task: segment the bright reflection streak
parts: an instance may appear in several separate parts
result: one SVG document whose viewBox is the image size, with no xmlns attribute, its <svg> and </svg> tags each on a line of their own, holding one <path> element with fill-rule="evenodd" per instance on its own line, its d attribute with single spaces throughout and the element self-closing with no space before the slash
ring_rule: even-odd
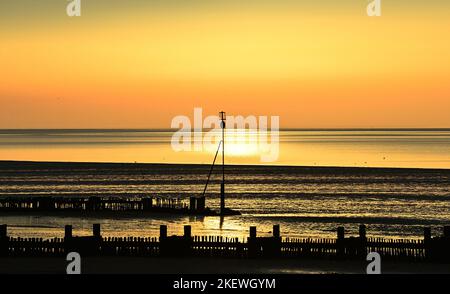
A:
<svg viewBox="0 0 450 294">
<path fill-rule="evenodd" d="M 260 137 L 263 136 L 267 136 L 267 132 L 261 132 L 257 130 L 239 129 L 233 129 L 231 130 L 226 130 L 225 137 L 225 155 L 228 156 L 242 157 L 249 156 L 256 156 L 260 155 L 262 151 Z M 221 131 L 214 130 L 209 134 L 214 135 L 215 140 L 210 142 L 211 144 L 205 144 L 205 150 L 210 153 L 214 153 L 217 151 L 218 143 L 221 139 Z M 214 145 L 212 142 L 217 142 Z"/>
</svg>

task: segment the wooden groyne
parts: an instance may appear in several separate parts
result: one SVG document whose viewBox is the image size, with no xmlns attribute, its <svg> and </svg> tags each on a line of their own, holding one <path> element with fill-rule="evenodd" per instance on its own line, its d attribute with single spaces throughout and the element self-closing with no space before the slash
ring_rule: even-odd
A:
<svg viewBox="0 0 450 294">
<path fill-rule="evenodd" d="M 94 224 L 92 236 L 82 237 L 72 236 L 72 225 L 66 225 L 64 238 L 43 239 L 39 238 L 15 238 L 7 236 L 7 225 L 0 225 L 0 256 L 63 256 L 69 252 L 75 251 L 85 256 L 134 256 L 167 257 L 261 258 L 305 258 L 365 259 L 368 252 L 378 252 L 383 258 L 399 260 L 441 262 L 450 263 L 450 226 L 444 227 L 444 235 L 432 237 L 430 228 L 424 228 L 424 239 L 416 240 L 375 238 L 366 237 L 366 227 L 362 224 L 359 229 L 359 235 L 346 237 L 343 226 L 337 229 L 337 239 L 287 238 L 281 237 L 279 225 L 274 225 L 272 237 L 258 237 L 256 227 L 250 227 L 249 235 L 246 240 L 241 241 L 236 238 L 232 238 L 217 236 L 192 236 L 191 226 L 184 226 L 184 236 L 167 236 L 167 229 L 165 225 L 160 226 L 160 237 L 128 237 L 124 238 L 114 237 L 102 237 L 99 224 Z"/>
<path fill-rule="evenodd" d="M 61 213 L 82 214 L 88 212 L 99 214 L 104 213 L 112 214 L 135 213 L 139 214 L 154 213 L 165 213 L 195 215 L 218 215 L 219 213 L 210 209 L 206 205 L 205 197 L 189 197 L 189 205 L 179 198 L 168 198 L 148 197 L 142 196 L 135 199 L 125 199 L 114 197 L 105 198 L 101 197 L 76 198 L 58 197 L 54 197 L 0 198 L 0 213 L 8 214 Z"/>
</svg>

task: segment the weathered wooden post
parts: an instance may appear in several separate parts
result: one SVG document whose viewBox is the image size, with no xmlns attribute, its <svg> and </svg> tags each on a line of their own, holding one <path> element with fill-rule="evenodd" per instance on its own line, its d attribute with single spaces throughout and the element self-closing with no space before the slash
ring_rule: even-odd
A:
<svg viewBox="0 0 450 294">
<path fill-rule="evenodd" d="M 366 226 L 363 224 L 362 223 L 359 227 L 359 237 L 362 239 L 366 239 Z"/>
<path fill-rule="evenodd" d="M 256 226 L 251 226 L 250 229 L 250 234 L 249 238 L 252 239 L 256 239 L 257 235 L 257 230 Z"/>
<path fill-rule="evenodd" d="M 274 225 L 273 228 L 273 237 L 278 238 L 280 238 L 280 225 Z"/>
<path fill-rule="evenodd" d="M 184 228 L 184 238 L 188 239 L 191 238 L 191 226 L 189 225 L 185 225 Z"/>
<path fill-rule="evenodd" d="M 7 235 L 7 226 L 5 223 L 4 225 L 0 225 L 0 256 L 4 256 L 8 255 L 8 245 L 9 239 Z"/>
<path fill-rule="evenodd" d="M 359 244 L 358 253 L 357 253 L 359 257 L 365 258 L 367 254 L 367 243 L 366 230 L 366 226 L 363 224 L 362 223 L 359 227 Z"/>
<path fill-rule="evenodd" d="M 95 224 L 93 224 L 93 236 L 99 238 L 101 238 L 101 225 L 97 223 Z"/>
<path fill-rule="evenodd" d="M 72 225 L 65 225 L 64 245 L 64 249 L 66 254 L 72 251 L 73 251 L 73 244 Z"/>
<path fill-rule="evenodd" d="M 443 237 L 441 241 L 441 247 L 440 249 L 442 253 L 442 260 L 446 261 L 444 262 L 449 262 L 450 260 L 450 249 L 449 251 L 450 245 L 450 226 L 444 226 L 443 231 Z"/>
<path fill-rule="evenodd" d="M 159 255 L 161 256 L 165 256 L 169 254 L 168 236 L 167 233 L 167 226 L 165 225 L 160 225 L 159 247 Z"/>
<path fill-rule="evenodd" d="M 0 226 L 0 239 L 8 237 L 7 236 L 7 225 L 5 224 L 1 225 Z"/>
<path fill-rule="evenodd" d="M 338 227 L 337 230 L 337 238 L 336 243 L 337 249 L 336 247 L 338 257 L 343 257 L 345 254 L 345 231 L 344 227 Z"/>
<path fill-rule="evenodd" d="M 425 255 L 425 259 L 431 259 L 432 257 L 432 253 L 431 244 L 432 240 L 431 229 L 430 227 L 424 227 L 424 245 Z"/>
<path fill-rule="evenodd" d="M 431 235 L 431 228 L 429 227 L 424 227 L 424 240 L 425 242 L 430 241 L 432 236 Z"/>
<path fill-rule="evenodd" d="M 338 227 L 337 230 L 337 239 L 340 240 L 344 240 L 345 236 L 345 231 L 344 227 Z"/>
<path fill-rule="evenodd" d="M 92 249 L 92 253 L 95 254 L 99 254 L 102 247 L 101 245 L 102 241 L 101 230 L 101 225 L 97 223 L 95 224 L 93 224 L 93 234 Z"/>
<path fill-rule="evenodd" d="M 167 226 L 165 225 L 160 225 L 160 240 L 168 238 L 167 237 Z"/>
<path fill-rule="evenodd" d="M 72 225 L 65 225 L 65 233 L 64 237 L 65 239 L 72 238 Z"/>
<path fill-rule="evenodd" d="M 273 228 L 273 236 L 271 239 L 271 245 L 270 252 L 269 252 L 271 257 L 279 257 L 281 254 L 281 242 L 280 225 L 274 225 Z"/>
<path fill-rule="evenodd" d="M 247 242 L 248 250 L 248 257 L 251 258 L 255 258 L 255 257 L 259 256 L 259 249 L 257 237 L 257 230 L 256 226 L 251 226 L 249 232 L 249 237 Z"/>
<path fill-rule="evenodd" d="M 191 226 L 189 225 L 185 225 L 184 227 L 183 246 L 184 246 L 183 251 L 183 256 L 191 256 L 192 254 L 192 245 L 193 241 L 192 234 Z"/>
</svg>

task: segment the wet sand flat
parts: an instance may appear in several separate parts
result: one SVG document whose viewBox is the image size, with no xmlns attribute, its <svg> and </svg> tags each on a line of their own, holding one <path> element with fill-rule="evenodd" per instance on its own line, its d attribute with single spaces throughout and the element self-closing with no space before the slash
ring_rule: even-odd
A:
<svg viewBox="0 0 450 294">
<path fill-rule="evenodd" d="M 8 224 L 8 235 L 16 237 L 48 238 L 63 237 L 65 225 L 72 224 L 77 235 L 90 235 L 93 223 L 101 223 L 103 235 L 107 237 L 158 237 L 160 224 L 169 224 L 169 234 L 183 234 L 183 225 L 191 225 L 193 234 L 199 236 L 216 236 L 246 238 L 250 226 L 258 226 L 258 236 L 270 236 L 273 224 L 280 224 L 282 237 L 303 238 L 335 238 L 337 226 L 345 226 L 347 234 L 358 235 L 358 224 L 367 224 L 368 236 L 373 237 L 412 239 L 422 239 L 424 226 L 432 227 L 433 235 L 442 234 L 442 226 L 450 224 L 450 169 L 392 168 L 377 168 L 228 165 L 226 169 L 226 207 L 239 210 L 243 215 L 225 218 L 222 223 L 217 217 L 192 217 L 175 215 L 123 216 L 100 215 L 87 213 L 83 215 L 30 213 L 19 215 L 0 213 L 0 223 Z M 55 197 L 59 198 L 96 197 L 131 199 L 147 196 L 163 199 L 173 198 L 188 202 L 190 197 L 202 195 L 210 166 L 194 164 L 91 163 L 61 162 L 36 162 L 0 161 L 0 196 L 15 199 L 22 197 Z M 221 170 L 217 169 L 213 174 L 206 195 L 206 206 L 214 210 L 219 208 Z"/>
<path fill-rule="evenodd" d="M 82 259 L 81 266 L 82 273 L 89 274 L 231 274 L 336 274 L 365 274 L 367 262 L 318 259 L 260 259 L 256 260 L 199 258 L 163 258 L 129 257 L 87 257 Z M 67 263 L 64 257 L 41 258 L 35 257 L 9 257 L 0 259 L 0 274 L 65 274 Z M 450 266 L 445 264 L 417 263 L 382 261 L 382 274 L 450 274 Z"/>
</svg>

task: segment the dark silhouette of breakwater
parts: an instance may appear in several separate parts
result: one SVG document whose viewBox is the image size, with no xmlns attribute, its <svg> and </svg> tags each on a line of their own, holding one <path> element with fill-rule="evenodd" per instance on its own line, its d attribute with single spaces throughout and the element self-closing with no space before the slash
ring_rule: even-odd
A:
<svg viewBox="0 0 450 294">
<path fill-rule="evenodd" d="M 450 263 L 450 226 L 444 227 L 444 235 L 431 237 L 431 227 L 424 228 L 424 235 L 422 240 L 417 240 L 374 238 L 366 237 L 366 225 L 360 225 L 358 236 L 346 237 L 344 227 L 337 228 L 337 239 L 314 239 L 282 238 L 279 225 L 273 225 L 273 235 L 269 237 L 258 237 L 256 227 L 250 227 L 249 236 L 246 240 L 240 241 L 236 238 L 209 236 L 192 236 L 191 226 L 184 226 L 184 236 L 167 236 L 167 228 L 164 224 L 160 226 L 160 236 L 151 238 L 131 237 L 122 238 L 114 237 L 102 237 L 100 224 L 93 224 L 93 236 L 82 237 L 72 236 L 72 225 L 65 225 L 65 238 L 55 238 L 45 240 L 41 238 L 15 238 L 7 236 L 7 225 L 0 225 L 0 256 L 63 256 L 69 252 L 77 252 L 84 256 L 138 256 L 161 257 L 194 257 L 251 258 L 300 258 L 305 257 L 314 258 L 365 259 L 368 252 L 377 252 L 385 259 Z"/>
<path fill-rule="evenodd" d="M 206 206 L 206 197 L 190 197 L 189 204 L 184 203 L 180 198 L 155 198 L 146 196 L 136 199 L 125 199 L 114 197 L 109 198 L 97 197 L 80 197 L 76 198 L 58 197 L 37 197 L 19 198 L 15 197 L 7 198 L 0 198 L 0 212 L 8 214 L 45 213 L 59 213 L 57 212 L 76 214 L 82 214 L 88 212 L 116 214 L 127 213 L 166 213 L 192 215 L 220 215 Z"/>
</svg>

